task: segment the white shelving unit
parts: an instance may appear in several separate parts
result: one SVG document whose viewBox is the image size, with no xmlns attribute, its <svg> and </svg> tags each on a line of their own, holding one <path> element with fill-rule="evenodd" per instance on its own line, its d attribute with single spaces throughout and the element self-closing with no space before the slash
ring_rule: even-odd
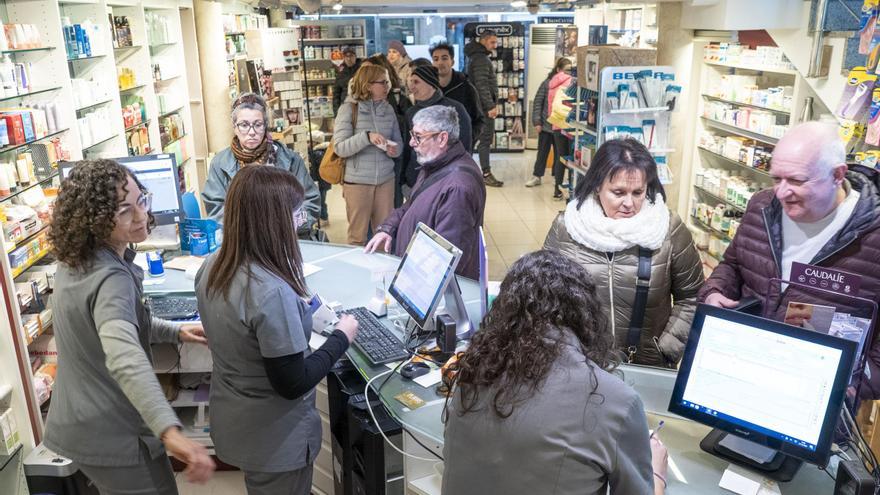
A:
<svg viewBox="0 0 880 495">
<path fill-rule="evenodd" d="M 335 115 L 332 108 L 333 94 L 333 86 L 336 77 L 338 64 L 333 61 L 331 57 L 338 57 L 338 63 L 342 62 L 342 50 L 347 47 L 353 47 L 359 60 L 366 57 L 365 21 L 357 19 L 306 21 L 290 21 L 290 25 L 299 30 L 300 48 L 302 59 L 302 68 L 301 77 L 303 89 L 305 115 L 303 121 L 311 135 L 312 146 L 317 147 L 328 141 L 332 134 Z"/>
<path fill-rule="evenodd" d="M 0 162 L 14 162 L 19 154 L 37 146 L 57 140 L 70 160 L 126 156 L 128 149 L 122 110 L 124 100 L 134 95 L 142 97 L 147 119 L 143 122 L 129 127 L 129 133 L 146 127 L 151 152 L 176 153 L 188 189 L 199 188 L 192 154 L 189 78 L 201 76 L 187 73 L 181 21 L 182 12 L 187 12 L 191 20 L 192 1 L 187 0 L 34 0 L 1 2 L 0 15 L 5 23 L 35 24 L 41 36 L 42 48 L 7 52 L 14 62 L 30 62 L 31 89 L 25 94 L 0 98 L 0 108 L 11 108 L 49 102 L 56 104 L 58 109 L 57 130 L 21 145 L 0 147 Z M 33 343 L 36 337 L 52 335 L 51 313 L 28 305 L 33 298 L 28 280 L 51 268 L 52 261 L 45 238 L 47 225 L 27 229 L 20 238 L 4 236 L 0 246 L 8 255 L 0 259 L 0 277 L 7 307 L 9 329 L 0 328 L 4 334 L 0 345 L 14 353 L 0 355 L 0 379 L 21 382 L 24 400 L 15 402 L 16 418 L 27 450 L 42 439 L 43 419 L 34 383 L 35 376 L 31 368 L 31 354 L 38 345 Z M 90 23 L 101 28 L 91 36 L 102 36 L 92 46 L 105 47 L 102 52 L 69 60 L 62 29 L 64 18 L 74 24 Z M 0 207 L 33 202 L 32 196 L 42 191 L 50 203 L 60 182 L 57 171 L 50 169 L 41 173 L 36 171 L 30 182 L 21 184 L 16 194 L 0 198 Z M 107 14 L 127 17 L 131 28 L 132 46 L 113 48 L 112 26 Z M 77 120 L 94 111 L 108 112 L 108 120 L 94 138 L 83 134 Z M 106 95 L 86 102 L 74 94 L 73 78 L 89 79 L 106 91 Z M 174 114 L 178 116 L 185 132 L 163 146 L 162 123 Z M 161 16 L 168 27 L 169 39 L 154 41 L 148 33 L 147 16 Z M 154 84 L 152 64 L 158 61 L 178 71 L 161 83 Z M 119 90 L 117 68 L 130 68 L 136 76 L 136 86 Z M 170 108 L 160 106 L 157 92 L 175 91 L 179 103 Z M 43 278 L 35 291 L 45 298 L 51 291 Z M 23 253 L 26 247 L 30 255 L 17 260 L 13 269 L 12 258 Z"/>
<path fill-rule="evenodd" d="M 734 230 L 745 209 L 745 202 L 727 191 L 728 177 L 742 190 L 741 184 L 747 185 L 746 201 L 755 192 L 772 185 L 769 173 L 769 153 L 788 128 L 801 121 L 807 104 L 813 104 L 807 114 L 828 113 L 800 74 L 783 60 L 763 65 L 722 55 L 710 45 L 698 46 L 694 49 L 703 55 L 700 72 L 698 105 L 696 115 L 696 138 L 693 143 L 686 143 L 684 157 L 691 157 L 690 168 L 685 163 L 682 169 L 683 189 L 686 199 L 678 210 L 691 229 L 708 275 L 723 258 L 723 254 L 732 237 L 728 225 L 732 222 Z M 708 206 L 729 212 L 728 220 L 722 225 L 703 214 Z M 769 103 L 759 99 L 769 88 L 781 88 Z M 722 179 L 716 184 L 716 174 L 721 174 Z"/>
</svg>

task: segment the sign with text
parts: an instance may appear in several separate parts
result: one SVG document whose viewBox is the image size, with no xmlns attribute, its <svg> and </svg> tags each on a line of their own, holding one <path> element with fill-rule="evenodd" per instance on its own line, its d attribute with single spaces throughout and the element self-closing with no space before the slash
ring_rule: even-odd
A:
<svg viewBox="0 0 880 495">
<path fill-rule="evenodd" d="M 797 262 L 793 262 L 791 272 L 790 280 L 796 282 L 850 296 L 858 296 L 862 280 L 861 276 L 837 270 Z"/>
</svg>

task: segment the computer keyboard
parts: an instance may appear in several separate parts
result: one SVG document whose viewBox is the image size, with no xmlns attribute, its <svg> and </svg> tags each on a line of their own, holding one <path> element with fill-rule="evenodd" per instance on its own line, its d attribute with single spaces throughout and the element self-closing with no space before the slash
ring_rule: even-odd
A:
<svg viewBox="0 0 880 495">
<path fill-rule="evenodd" d="M 152 316 L 168 320 L 181 320 L 190 319 L 198 315 L 197 297 L 189 296 L 158 296 L 149 298 Z"/>
<path fill-rule="evenodd" d="M 358 307 L 345 310 L 340 313 L 350 314 L 359 321 L 358 334 L 354 342 L 355 347 L 365 354 L 373 366 L 407 359 L 410 355 L 405 349 L 402 342 L 367 309 L 363 307 Z"/>
</svg>

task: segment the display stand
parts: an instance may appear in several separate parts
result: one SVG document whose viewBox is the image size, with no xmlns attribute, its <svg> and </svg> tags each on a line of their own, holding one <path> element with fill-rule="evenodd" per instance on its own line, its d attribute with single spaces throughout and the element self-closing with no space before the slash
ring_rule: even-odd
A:
<svg viewBox="0 0 880 495">
<path fill-rule="evenodd" d="M 498 85 L 498 116 L 494 119 L 495 125 L 492 152 L 522 152 L 525 148 L 526 109 L 524 108 L 526 95 L 525 70 L 527 63 L 526 57 L 527 49 L 524 24 L 517 22 L 507 22 L 505 23 L 467 23 L 464 28 L 465 42 L 478 41 L 481 34 L 487 31 L 493 31 L 498 39 L 498 46 L 491 57 Z M 466 59 L 464 67 L 468 67 Z"/>
</svg>

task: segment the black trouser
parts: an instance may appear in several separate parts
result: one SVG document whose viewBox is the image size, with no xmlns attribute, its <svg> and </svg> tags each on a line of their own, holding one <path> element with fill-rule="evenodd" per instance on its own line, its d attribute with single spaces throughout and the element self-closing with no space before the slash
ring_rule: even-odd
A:
<svg viewBox="0 0 880 495">
<path fill-rule="evenodd" d="M 539 134 L 538 141 L 537 157 L 534 166 L 533 175 L 536 177 L 543 177 L 545 171 L 547 158 L 549 154 L 551 145 L 554 151 L 554 159 L 552 168 L 552 172 L 555 180 L 555 186 L 559 187 L 563 182 L 566 168 L 561 157 L 570 154 L 571 141 L 563 135 L 561 131 L 546 132 L 542 130 Z"/>
<path fill-rule="evenodd" d="M 561 157 L 571 154 L 571 140 L 564 135 L 563 135 L 561 131 L 555 130 L 553 132 L 554 161 L 552 170 L 555 180 L 555 186 L 558 188 L 563 182 L 566 168 Z"/>
<path fill-rule="evenodd" d="M 538 177 L 543 177 L 546 169 L 546 162 L 553 144 L 553 133 L 541 130 L 543 131 L 539 131 L 536 160 L 534 166 L 533 176 Z"/>
<path fill-rule="evenodd" d="M 479 138 L 479 142 L 477 148 L 479 156 L 480 166 L 484 175 L 491 173 L 490 154 L 494 136 L 495 128 L 494 119 L 487 116 L 485 119 L 483 128 Z"/>
</svg>

